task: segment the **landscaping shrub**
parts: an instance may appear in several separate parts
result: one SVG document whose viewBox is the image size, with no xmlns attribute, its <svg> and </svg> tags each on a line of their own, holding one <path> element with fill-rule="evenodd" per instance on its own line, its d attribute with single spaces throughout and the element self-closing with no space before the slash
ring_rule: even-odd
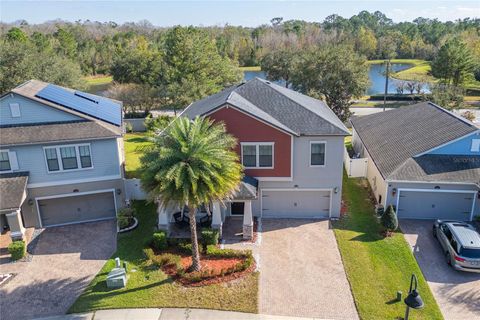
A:
<svg viewBox="0 0 480 320">
<path fill-rule="evenodd" d="M 251 252 L 247 250 L 248 251 L 239 251 L 231 249 L 220 249 L 215 246 L 211 245 L 209 245 L 206 252 L 207 256 L 219 258 L 239 258 L 247 256 L 250 252 L 251 255 Z"/>
<path fill-rule="evenodd" d="M 180 256 L 169 253 L 166 253 L 162 254 L 153 256 L 152 263 L 160 268 L 165 267 L 173 267 L 177 270 L 182 267 L 181 266 L 181 258 Z"/>
<path fill-rule="evenodd" d="M 217 245 L 219 241 L 219 231 L 215 229 L 207 228 L 201 230 L 201 237 L 203 241 L 203 245 L 206 246 L 213 245 Z"/>
<path fill-rule="evenodd" d="M 123 229 L 129 227 L 133 222 L 134 210 L 133 208 L 125 207 L 126 208 L 122 208 L 118 211 L 117 218 L 117 222 L 120 229 Z"/>
<path fill-rule="evenodd" d="M 15 241 L 8 245 L 8 252 L 10 253 L 12 260 L 18 260 L 24 257 L 26 253 L 26 245 L 24 241 Z"/>
<path fill-rule="evenodd" d="M 150 248 L 146 248 L 142 250 L 144 251 L 143 252 L 145 256 L 147 259 L 148 260 L 153 260 L 153 258 L 155 255 L 152 249 Z"/>
<path fill-rule="evenodd" d="M 125 131 L 128 133 L 132 133 L 133 131 L 133 127 L 131 123 L 127 122 L 125 124 Z"/>
<path fill-rule="evenodd" d="M 178 250 L 182 253 L 185 254 L 191 255 L 192 253 L 192 245 L 190 242 L 186 241 L 179 241 L 177 245 Z M 199 248 L 200 253 L 201 252 L 203 251 L 203 247 L 201 243 L 198 244 Z"/>
<path fill-rule="evenodd" d="M 165 115 L 163 115 L 156 117 L 152 117 L 151 115 L 146 118 L 145 122 L 146 130 L 149 132 L 153 133 L 156 131 L 160 131 L 166 128 L 173 118 L 169 116 Z"/>
<path fill-rule="evenodd" d="M 166 232 L 162 231 L 158 231 L 153 234 L 153 239 L 152 244 L 155 249 L 159 250 L 163 250 L 167 249 L 168 246 L 167 241 L 167 237 Z"/>
<path fill-rule="evenodd" d="M 391 232 L 396 230 L 398 227 L 398 221 L 396 213 L 392 205 L 389 205 L 385 213 L 382 215 L 381 220 L 382 224 L 385 228 L 386 230 Z"/>
</svg>

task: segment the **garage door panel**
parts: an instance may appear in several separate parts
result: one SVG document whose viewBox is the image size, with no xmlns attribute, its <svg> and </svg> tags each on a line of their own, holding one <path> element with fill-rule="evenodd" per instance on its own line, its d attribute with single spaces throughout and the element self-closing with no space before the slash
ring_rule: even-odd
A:
<svg viewBox="0 0 480 320">
<path fill-rule="evenodd" d="M 429 192 L 407 191 L 401 191 L 399 197 L 398 214 L 398 218 L 428 219 L 443 219 L 466 220 L 470 220 L 472 206 L 474 199 L 474 195 L 469 193 L 455 192 Z"/>
<path fill-rule="evenodd" d="M 76 223 L 95 220 L 113 218 L 116 216 L 114 198 L 112 191 L 107 193 L 104 193 L 65 197 L 49 199 L 44 199 L 38 201 L 42 223 L 44 227 L 63 224 Z"/>
<path fill-rule="evenodd" d="M 330 208 L 330 191 L 262 191 L 262 217 L 267 218 L 313 218 L 328 217 Z"/>
</svg>

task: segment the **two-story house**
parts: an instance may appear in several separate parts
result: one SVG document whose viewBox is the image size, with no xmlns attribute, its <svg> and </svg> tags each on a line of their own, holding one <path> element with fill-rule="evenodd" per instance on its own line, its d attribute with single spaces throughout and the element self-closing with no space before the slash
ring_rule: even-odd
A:
<svg viewBox="0 0 480 320">
<path fill-rule="evenodd" d="M 256 78 L 245 83 L 233 86 L 189 105 L 180 116 L 185 116 L 193 119 L 197 116 L 208 117 L 225 124 L 227 132 L 236 137 L 238 142 L 236 151 L 244 168 L 245 179 L 241 184 L 240 190 L 226 206 L 213 206 L 213 226 L 221 226 L 226 216 L 244 216 L 244 231 L 250 227 L 252 216 L 267 218 L 319 218 L 340 217 L 341 204 L 344 143 L 344 137 L 349 135 L 349 131 L 324 102 L 264 80 Z M 160 224 L 170 222 L 168 217 L 163 219 L 160 212 Z"/>
<path fill-rule="evenodd" d="M 120 102 L 38 81 L 31 80 L 0 96 L 0 225 L 1 229 L 10 228 L 12 238 L 22 238 L 25 227 L 43 228 L 52 226 L 115 218 L 117 209 L 124 204 L 122 118 L 122 110 Z"/>
<path fill-rule="evenodd" d="M 367 177 L 378 204 L 395 206 L 399 218 L 472 220 L 475 215 L 480 215 L 480 202 L 478 198 L 480 183 L 480 129 L 471 122 L 430 102 L 425 102 L 371 115 L 352 118 L 353 134 L 352 141 L 355 152 L 360 156 L 368 159 Z"/>
</svg>

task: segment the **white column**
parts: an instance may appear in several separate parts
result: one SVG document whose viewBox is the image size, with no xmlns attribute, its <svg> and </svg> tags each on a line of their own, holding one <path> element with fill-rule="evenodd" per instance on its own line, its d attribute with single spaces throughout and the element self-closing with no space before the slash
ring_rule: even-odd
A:
<svg viewBox="0 0 480 320">
<path fill-rule="evenodd" d="M 20 210 L 17 210 L 11 213 L 7 214 L 6 213 L 6 217 L 10 228 L 10 235 L 13 241 L 14 240 L 20 240 L 24 239 L 25 230 L 23 226 Z"/>
<path fill-rule="evenodd" d="M 217 229 L 218 229 L 220 237 L 221 239 L 222 235 L 222 227 L 223 223 L 220 205 L 221 204 L 217 201 L 212 203 L 212 228 Z"/>
<path fill-rule="evenodd" d="M 158 229 L 161 230 L 168 231 L 169 223 L 169 216 L 170 206 L 166 206 L 162 205 L 159 201 L 156 201 L 157 205 L 158 223 Z"/>
<path fill-rule="evenodd" d="M 246 239 L 252 239 L 253 237 L 253 222 L 252 205 L 251 200 L 246 200 L 244 203 L 243 227 L 243 238 Z"/>
</svg>

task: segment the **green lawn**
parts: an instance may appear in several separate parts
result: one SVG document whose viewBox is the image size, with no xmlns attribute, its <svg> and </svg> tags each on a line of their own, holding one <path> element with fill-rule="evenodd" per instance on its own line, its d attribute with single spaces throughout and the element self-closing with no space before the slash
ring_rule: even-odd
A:
<svg viewBox="0 0 480 320">
<path fill-rule="evenodd" d="M 411 317 L 415 319 L 442 319 L 441 313 L 436 302 L 402 233 L 398 232 L 389 238 L 382 238 L 381 229 L 374 216 L 374 209 L 369 197 L 366 180 L 344 178 L 343 196 L 349 207 L 348 216 L 334 223 L 334 230 L 357 308 L 362 319 L 397 319 L 404 316 L 405 308 L 405 303 L 393 301 L 398 290 L 402 291 L 405 297 L 408 290 L 411 273 L 417 274 L 419 282 L 419 291 L 426 307 L 422 310 L 415 310 L 411 312 Z"/>
<path fill-rule="evenodd" d="M 141 165 L 140 158 L 144 152 L 144 148 L 148 147 L 152 143 L 148 141 L 145 133 L 127 133 L 124 137 L 124 145 L 126 161 L 126 166 L 125 166 L 127 178 L 139 178 L 140 174 L 139 170 Z"/>
<path fill-rule="evenodd" d="M 201 287 L 191 288 L 184 287 L 176 283 L 160 270 L 155 270 L 146 266 L 142 250 L 150 240 L 156 221 L 155 209 L 153 204 L 147 204 L 142 201 L 138 201 L 133 203 L 137 211 L 137 217 L 140 223 L 138 228 L 131 232 L 119 235 L 118 240 L 117 251 L 112 257 L 119 257 L 123 261 L 127 261 L 130 270 L 128 283 L 126 288 L 113 290 L 107 288 L 105 282 L 107 274 L 114 266 L 114 260 L 110 259 L 89 285 L 85 291 L 70 308 L 69 313 L 76 313 L 94 310 L 115 308 L 180 307 L 217 309 L 257 313 L 258 309 L 258 272 L 227 283 Z"/>
<path fill-rule="evenodd" d="M 261 71 L 261 67 L 259 66 L 251 66 L 247 67 L 240 67 L 240 70 L 244 72 L 247 71 Z"/>
<path fill-rule="evenodd" d="M 95 76 L 91 76 L 85 77 L 85 81 L 87 82 L 88 88 L 88 92 L 93 93 L 97 93 L 101 91 L 107 90 L 110 85 L 113 81 L 113 77 L 108 75 L 97 75 Z"/>
</svg>

